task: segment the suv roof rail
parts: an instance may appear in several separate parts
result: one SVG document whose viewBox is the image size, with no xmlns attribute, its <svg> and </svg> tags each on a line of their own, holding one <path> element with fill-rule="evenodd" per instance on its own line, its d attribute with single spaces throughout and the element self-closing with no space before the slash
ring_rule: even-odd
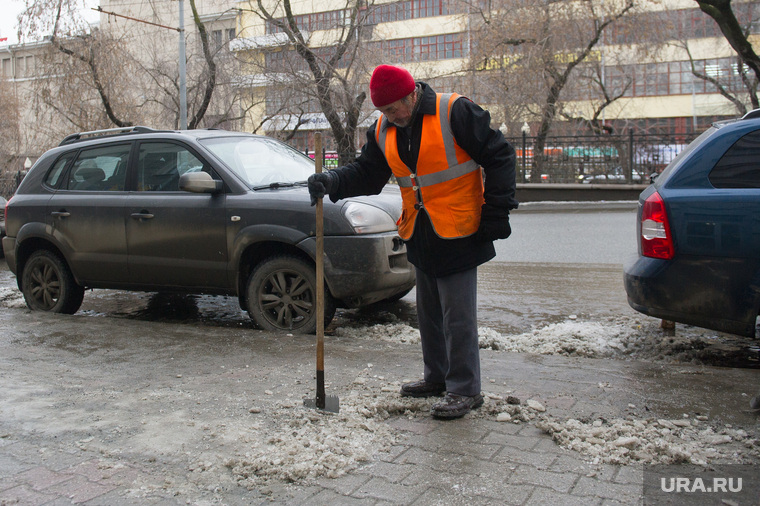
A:
<svg viewBox="0 0 760 506">
<path fill-rule="evenodd" d="M 128 127 L 124 127 L 81 132 L 69 135 L 64 138 L 59 145 L 60 146 L 76 142 L 86 137 L 90 138 L 93 137 L 103 137 L 115 135 L 120 135 L 128 133 L 143 133 L 154 132 L 158 131 L 150 127 L 140 126 L 132 126 Z"/>
<path fill-rule="evenodd" d="M 740 119 L 747 119 L 760 118 L 760 109 L 755 109 L 753 110 L 748 112 Z"/>
</svg>

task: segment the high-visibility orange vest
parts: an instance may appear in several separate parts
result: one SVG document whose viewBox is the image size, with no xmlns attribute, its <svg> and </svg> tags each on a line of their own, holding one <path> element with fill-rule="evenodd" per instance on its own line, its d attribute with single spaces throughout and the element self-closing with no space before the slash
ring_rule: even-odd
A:
<svg viewBox="0 0 760 506">
<path fill-rule="evenodd" d="M 396 128 L 382 115 L 378 120 L 376 128 L 376 140 L 400 186 L 403 203 L 401 216 L 397 222 L 400 238 L 407 240 L 412 236 L 419 209 L 424 208 L 427 212 L 435 232 L 439 236 L 447 239 L 464 237 L 475 233 L 479 227 L 484 188 L 481 168 L 455 141 L 451 127 L 450 116 L 452 104 L 462 95 L 454 94 L 437 94 L 436 115 L 423 115 L 421 144 L 418 158 L 416 175 L 402 161 L 398 153 Z"/>
</svg>

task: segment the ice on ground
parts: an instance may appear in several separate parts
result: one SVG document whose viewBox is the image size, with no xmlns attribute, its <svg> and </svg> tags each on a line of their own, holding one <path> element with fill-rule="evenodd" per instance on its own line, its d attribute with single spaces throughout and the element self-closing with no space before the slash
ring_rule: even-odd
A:
<svg viewBox="0 0 760 506">
<path fill-rule="evenodd" d="M 518 335 L 503 334 L 487 327 L 479 327 L 479 342 L 480 348 L 512 352 L 568 355 L 590 357 L 603 357 L 615 355 L 627 349 L 634 340 L 636 330 L 620 324 L 609 323 L 568 321 L 564 323 L 553 324 Z M 356 328 L 348 328 L 338 327 L 334 333 L 339 336 L 399 343 L 416 344 L 420 342 L 419 331 L 407 324 L 401 323 L 379 324 Z"/>
<path fill-rule="evenodd" d="M 368 326 L 356 327 L 339 327 L 335 329 L 335 335 L 342 337 L 347 337 L 382 341 L 396 343 L 419 344 L 420 340 L 419 331 L 410 325 L 403 323 L 393 323 L 389 324 L 377 324 Z"/>
<path fill-rule="evenodd" d="M 656 464 L 678 464 L 687 463 L 704 466 L 721 463 L 756 463 L 760 455 L 760 441 L 745 431 L 728 426 L 718 429 L 698 420 L 634 419 L 621 419 L 585 421 L 570 419 L 562 422 L 548 416 L 538 421 L 535 425 L 549 434 L 563 448 L 580 452 L 595 464 L 603 463 L 624 465 L 633 463 Z"/>
<path fill-rule="evenodd" d="M 20 290 L 14 286 L 12 287 L 4 287 L 0 286 L 0 306 L 11 308 L 24 308 L 26 305 L 23 295 Z"/>
<path fill-rule="evenodd" d="M 618 354 L 626 349 L 635 334 L 635 329 L 614 323 L 583 322 L 571 321 L 553 324 L 518 335 L 505 335 L 486 327 L 479 328 L 479 340 L 481 348 L 513 352 L 547 354 L 590 357 L 605 357 Z"/>
<path fill-rule="evenodd" d="M 369 366 L 357 376 L 348 395 L 340 395 L 340 413 L 323 412 L 285 401 L 276 402 L 270 409 L 257 407 L 256 411 L 261 420 L 251 430 L 252 434 L 262 434 L 266 437 L 249 437 L 250 445 L 246 452 L 227 459 L 224 464 L 234 476 L 238 483 L 251 489 L 256 489 L 271 481 L 308 482 L 322 477 L 333 478 L 341 476 L 362 464 L 370 461 L 396 444 L 401 436 L 398 431 L 384 421 L 393 416 L 413 416 L 417 413 L 429 413 L 430 401 L 423 399 L 409 399 L 398 396 L 399 384 L 387 389 L 387 382 L 373 375 Z"/>
<path fill-rule="evenodd" d="M 227 459 L 224 464 L 238 483 L 251 489 L 259 490 L 273 482 L 307 483 L 322 478 L 340 477 L 359 466 L 373 462 L 395 445 L 404 445 L 404 438 L 415 437 L 388 423 L 389 419 L 428 419 L 432 404 L 438 400 L 401 397 L 398 393 L 399 383 L 388 384 L 365 369 L 350 386 L 354 389 L 342 397 L 340 413 L 334 414 L 307 409 L 300 405 L 277 403 L 270 409 L 262 409 L 263 416 L 252 429 L 247 450 Z M 572 419 L 561 421 L 542 411 L 537 403 L 486 392 L 484 405 L 468 414 L 467 418 L 514 424 L 530 423 L 546 432 L 563 448 L 581 453 L 592 464 L 665 464 L 688 463 L 705 466 L 721 463 L 757 463 L 760 459 L 760 442 L 754 434 L 727 426 L 721 428 L 713 426 L 705 419 L 599 419 L 588 421 Z"/>
<path fill-rule="evenodd" d="M 550 324 L 519 334 L 506 334 L 485 326 L 479 328 L 479 345 L 481 349 L 510 352 L 597 358 L 638 359 L 666 362 L 695 363 L 711 363 L 725 351 L 718 351 L 724 337 L 718 337 L 714 331 L 692 327 L 680 332 L 675 336 L 665 336 L 655 320 L 647 319 L 643 324 L 641 319 L 628 317 L 613 317 L 595 321 L 586 321 L 577 317 L 563 322 Z M 419 331 L 408 324 L 395 322 L 368 326 L 337 327 L 334 332 L 337 336 L 380 341 L 398 344 L 420 344 Z M 728 343 L 728 349 L 737 345 Z"/>
<path fill-rule="evenodd" d="M 371 368 L 365 368 L 351 384 L 352 390 L 346 395 L 340 395 L 340 412 L 336 414 L 306 408 L 288 401 L 277 401 L 269 408 L 257 406 L 251 413 L 259 419 L 247 431 L 247 449 L 223 460 L 223 467 L 227 468 L 237 483 L 250 489 L 259 489 L 271 482 L 305 483 L 321 478 L 337 478 L 364 464 L 371 462 L 409 435 L 386 422 L 391 418 L 428 419 L 431 407 L 439 398 L 412 398 L 399 396 L 400 383 L 392 383 L 371 374 Z M 496 394 L 486 393 L 484 405 L 466 416 L 473 418 L 494 420 L 508 413 L 511 423 L 529 422 L 536 419 L 538 412 L 525 406 L 516 405 Z"/>
</svg>

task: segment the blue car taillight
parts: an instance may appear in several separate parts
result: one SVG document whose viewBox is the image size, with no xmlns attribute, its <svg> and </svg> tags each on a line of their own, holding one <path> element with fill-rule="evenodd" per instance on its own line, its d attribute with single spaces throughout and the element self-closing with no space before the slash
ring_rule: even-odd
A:
<svg viewBox="0 0 760 506">
<path fill-rule="evenodd" d="M 674 245 L 667 214 L 664 203 L 659 193 L 655 192 L 645 200 L 642 211 L 640 242 L 642 255 L 648 257 L 664 259 L 672 259 L 674 255 Z"/>
</svg>

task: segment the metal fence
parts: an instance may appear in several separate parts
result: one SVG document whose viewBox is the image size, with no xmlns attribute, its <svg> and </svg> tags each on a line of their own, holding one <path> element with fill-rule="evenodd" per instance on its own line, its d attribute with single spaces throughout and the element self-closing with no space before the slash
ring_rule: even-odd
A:
<svg viewBox="0 0 760 506">
<path fill-rule="evenodd" d="M 661 172 L 697 135 L 668 136 L 645 134 L 631 134 L 595 136 L 549 137 L 541 154 L 536 153 L 536 138 L 531 136 L 511 137 L 507 139 L 514 147 L 517 153 L 517 181 L 524 183 L 592 183 L 596 184 L 619 183 L 647 183 L 651 174 Z"/>
<path fill-rule="evenodd" d="M 620 135 L 547 137 L 542 155 L 538 156 L 535 152 L 536 137 L 528 136 L 506 138 L 514 147 L 517 154 L 517 183 L 578 183 L 582 184 L 647 183 L 651 174 L 659 172 L 694 139 L 696 135 L 669 136 L 629 133 Z M 0 175 L 0 197 L 11 198 L 23 176 L 23 172 Z M 337 156 L 335 152 L 325 151 L 323 155 L 325 168 L 337 168 Z M 312 151 L 307 153 L 311 158 L 315 157 Z"/>
<path fill-rule="evenodd" d="M 0 196 L 6 199 L 10 199 L 13 194 L 18 186 L 18 185 L 23 178 L 23 173 L 19 172 L 17 173 L 0 175 Z"/>
</svg>

